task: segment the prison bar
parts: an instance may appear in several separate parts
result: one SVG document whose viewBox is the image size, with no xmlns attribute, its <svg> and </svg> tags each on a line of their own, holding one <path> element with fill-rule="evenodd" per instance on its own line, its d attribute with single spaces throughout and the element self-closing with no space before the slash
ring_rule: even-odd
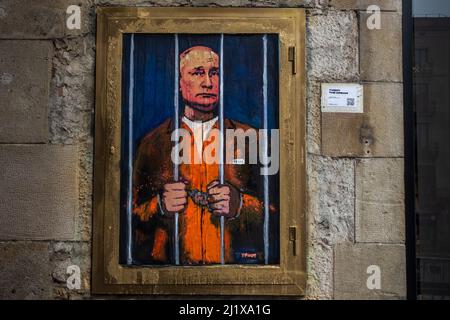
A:
<svg viewBox="0 0 450 320">
<path fill-rule="evenodd" d="M 174 127 L 176 134 L 176 142 L 174 147 L 176 156 L 179 154 L 178 149 L 179 135 L 178 137 L 179 119 L 179 78 L 179 43 L 178 34 L 175 34 L 175 55 L 174 53 L 175 61 L 174 84 Z M 177 211 L 174 218 L 174 256 L 175 264 L 179 266 L 179 214 Z M 175 181 L 179 181 L 179 169 L 178 164 L 174 162 L 173 175 Z"/>
<path fill-rule="evenodd" d="M 265 264 L 268 264 L 269 256 L 269 193 L 268 174 L 268 170 L 267 165 L 263 164 L 263 196 L 264 218 L 263 232 L 264 250 L 264 256 Z M 266 156 L 268 155 L 268 133 L 267 94 L 267 34 L 264 34 L 263 37 L 263 128 L 265 131 L 265 136 L 263 149 Z"/>
<path fill-rule="evenodd" d="M 132 188 L 133 164 L 132 162 L 133 148 L 133 125 L 134 91 L 134 34 L 131 34 L 130 45 L 130 53 L 129 76 L 129 93 L 128 102 L 129 106 L 128 121 L 128 177 L 127 210 L 127 227 L 128 231 L 127 238 L 127 265 L 132 265 L 132 209 L 133 203 L 132 199 L 133 195 Z"/>
<path fill-rule="evenodd" d="M 219 128 L 220 136 L 219 157 L 220 155 L 219 164 L 219 174 L 220 184 L 223 185 L 225 181 L 224 176 L 224 115 L 223 108 L 224 110 L 223 99 L 224 84 L 223 77 L 224 72 L 223 63 L 223 51 L 224 35 L 222 32 L 220 39 L 220 50 L 219 71 L 220 79 L 219 83 L 220 87 L 219 96 Z M 221 264 L 225 264 L 225 253 L 224 236 L 225 220 L 224 216 L 220 216 L 220 228 L 221 258 Z"/>
</svg>

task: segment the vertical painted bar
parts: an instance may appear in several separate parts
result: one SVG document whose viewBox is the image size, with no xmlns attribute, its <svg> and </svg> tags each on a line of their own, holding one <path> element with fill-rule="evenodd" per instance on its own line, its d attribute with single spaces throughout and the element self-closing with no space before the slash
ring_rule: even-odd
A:
<svg viewBox="0 0 450 320">
<path fill-rule="evenodd" d="M 178 34 L 175 34 L 175 50 L 174 54 L 175 58 L 174 65 L 175 63 L 174 82 L 174 129 L 178 131 L 179 125 L 179 71 L 179 47 Z M 177 211 L 174 218 L 174 246 L 175 264 L 179 265 L 179 218 L 179 214 Z M 173 174 L 175 182 L 179 180 L 179 169 L 178 165 L 174 163 Z M 175 154 L 178 154 L 178 138 L 177 136 L 175 147 Z"/>
<path fill-rule="evenodd" d="M 134 33 L 131 36 L 130 50 L 129 75 L 129 97 L 128 104 L 129 108 L 128 121 L 128 179 L 127 208 L 127 228 L 128 232 L 127 239 L 127 265 L 132 265 L 132 212 L 133 208 L 132 207 L 133 203 L 132 199 L 133 195 L 132 188 L 133 164 L 132 162 L 133 150 L 133 124 L 134 90 Z"/>
<path fill-rule="evenodd" d="M 269 258 L 269 192 L 268 173 L 268 169 L 266 165 L 263 169 L 263 182 L 264 218 L 264 256 L 265 264 L 268 264 Z M 266 155 L 268 155 L 268 125 L 267 84 L 267 34 L 264 34 L 263 39 L 263 127 L 266 131 L 265 139 L 263 147 Z"/>
<path fill-rule="evenodd" d="M 223 77 L 224 71 L 223 64 L 223 54 L 224 34 L 221 34 L 220 43 L 220 65 L 219 69 L 220 81 L 220 89 L 219 96 L 220 94 L 219 107 L 219 116 L 220 144 L 219 149 L 220 147 L 219 172 L 220 184 L 224 184 L 224 120 L 223 103 L 224 95 L 223 97 L 224 88 Z M 220 221 L 220 230 L 221 252 L 221 264 L 225 264 L 225 258 L 224 235 L 225 221 L 223 216 L 221 216 Z"/>
</svg>

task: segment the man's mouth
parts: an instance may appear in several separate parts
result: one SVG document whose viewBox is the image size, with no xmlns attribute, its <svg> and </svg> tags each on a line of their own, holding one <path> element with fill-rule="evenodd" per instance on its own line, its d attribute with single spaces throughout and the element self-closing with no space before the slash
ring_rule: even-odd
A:
<svg viewBox="0 0 450 320">
<path fill-rule="evenodd" d="M 206 93 L 200 93 L 195 96 L 199 96 L 205 98 L 214 98 L 218 96 L 216 94 Z"/>
</svg>

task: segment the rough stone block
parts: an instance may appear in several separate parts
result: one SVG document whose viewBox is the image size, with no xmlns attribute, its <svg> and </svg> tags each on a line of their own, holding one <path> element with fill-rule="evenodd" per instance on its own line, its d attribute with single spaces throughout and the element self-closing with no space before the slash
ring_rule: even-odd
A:
<svg viewBox="0 0 450 320">
<path fill-rule="evenodd" d="M 322 113 L 321 131 L 322 139 L 322 154 L 329 156 L 344 157 L 348 156 L 367 157 L 402 157 L 404 153 L 403 146 L 403 93 L 402 84 L 396 83 L 369 83 L 364 85 L 364 114 L 342 113 Z"/>
<path fill-rule="evenodd" d="M 308 254 L 307 258 L 308 278 L 308 298 L 332 299 L 333 291 L 333 251 L 332 246 L 337 243 L 354 240 L 354 160 L 346 159 L 334 159 L 310 154 L 307 161 L 309 198 L 308 203 Z"/>
<path fill-rule="evenodd" d="M 0 299 L 50 299 L 52 295 L 52 289 L 51 266 L 49 262 L 49 247 L 48 243 L 42 242 L 1 242 L 0 247 Z"/>
<path fill-rule="evenodd" d="M 381 11 L 401 11 L 402 5 L 401 0 L 330 0 L 329 5 L 337 9 L 344 10 L 360 10 L 365 11 L 368 7 L 372 5 L 376 5 L 380 7 Z"/>
<path fill-rule="evenodd" d="M 86 259 L 90 256 L 90 243 L 86 242 L 52 242 L 50 250 L 50 262 L 53 268 L 51 274 L 54 284 L 54 299 L 77 299 L 89 297 L 90 283 L 90 272 L 91 268 L 90 259 Z M 71 289 L 67 288 L 67 281 L 71 273 L 67 272 L 69 266 L 77 266 L 80 270 L 80 289 L 72 288 Z"/>
<path fill-rule="evenodd" d="M 358 41 L 357 20 L 355 12 L 349 12 L 330 10 L 324 15 L 312 15 L 308 17 L 307 28 L 307 59 L 308 75 L 312 80 L 325 81 L 329 81 L 336 80 L 340 81 L 349 80 L 355 80 L 359 78 L 358 55 Z"/>
<path fill-rule="evenodd" d="M 48 138 L 48 112 L 49 90 L 51 71 L 51 60 L 52 44 L 48 41 L 18 41 L 0 40 L 0 111 L 2 115 L 0 119 L 0 142 L 13 143 L 27 143 L 46 142 Z"/>
<path fill-rule="evenodd" d="M 46 239 L 67 240 L 74 239 L 75 227 L 75 219 L 78 209 L 77 148 L 73 146 L 39 145 L 16 145 L 12 146 L 4 145 L 0 147 L 0 188 L 1 192 L 0 209 L 0 240 Z"/>
<path fill-rule="evenodd" d="M 327 238 L 327 242 L 331 244 L 346 241 L 350 241 L 354 239 L 354 195 L 355 191 L 354 187 L 354 160 L 348 159 L 334 159 L 326 157 L 316 156 L 309 157 L 308 172 L 308 183 L 310 211 L 314 213 L 310 221 L 315 223 Z"/>
<path fill-rule="evenodd" d="M 310 82 L 307 86 L 307 148 L 307 152 L 312 153 L 317 155 L 320 154 L 321 148 L 321 88 L 320 83 L 316 82 Z"/>
<path fill-rule="evenodd" d="M 370 30 L 367 26 L 367 20 L 370 14 L 364 13 L 360 13 L 360 60 L 361 80 L 366 81 L 377 81 L 398 82 L 402 82 L 402 16 L 398 13 L 386 13 L 381 13 L 381 29 L 376 29 Z"/>
<path fill-rule="evenodd" d="M 405 247 L 401 245 L 371 244 L 350 244 L 348 243 L 335 246 L 334 251 L 334 299 L 342 300 L 353 299 L 406 299 L 406 276 Z M 367 282 L 369 277 L 375 275 L 373 271 L 366 269 L 370 266 L 375 266 L 379 267 L 381 289 L 368 289 Z"/>
<path fill-rule="evenodd" d="M 93 30 L 95 18 L 92 4 L 92 0 L 41 0 L 37 1 L 21 0 L 3 0 L 0 4 L 0 38 L 7 39 L 44 39 L 61 38 L 67 35 L 77 35 L 88 32 Z M 71 15 L 66 13 L 67 8 L 71 5 L 76 5 L 80 6 L 81 12 L 81 29 L 69 30 L 66 26 L 66 19 Z"/>
<path fill-rule="evenodd" d="M 404 207 L 404 171 L 403 167 L 404 163 L 403 159 L 379 159 L 364 159 L 358 162 L 356 166 L 356 191 L 355 218 L 356 242 L 404 243 L 405 236 Z"/>
</svg>

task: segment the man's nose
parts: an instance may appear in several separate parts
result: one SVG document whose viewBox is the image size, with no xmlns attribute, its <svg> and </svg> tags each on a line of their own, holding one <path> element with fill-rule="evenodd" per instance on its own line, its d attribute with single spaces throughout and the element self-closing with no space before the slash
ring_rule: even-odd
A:
<svg viewBox="0 0 450 320">
<path fill-rule="evenodd" d="M 212 82 L 210 76 L 207 74 L 205 77 L 203 82 L 202 83 L 202 87 L 204 88 L 211 89 L 212 87 Z"/>
</svg>

